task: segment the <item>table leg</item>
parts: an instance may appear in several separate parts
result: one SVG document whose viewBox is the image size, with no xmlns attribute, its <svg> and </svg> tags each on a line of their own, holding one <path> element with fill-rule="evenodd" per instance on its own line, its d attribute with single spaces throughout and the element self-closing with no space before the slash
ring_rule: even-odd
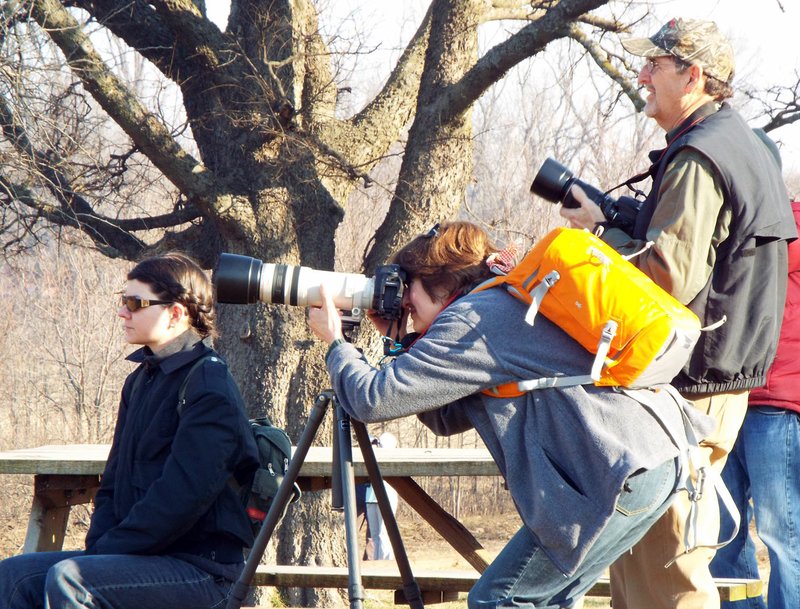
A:
<svg viewBox="0 0 800 609">
<path fill-rule="evenodd" d="M 23 553 L 47 551 L 56 551 L 62 549 L 70 510 L 70 506 L 62 507 L 46 507 L 42 501 L 34 497 L 29 518 L 27 531 L 22 551 Z"/>
<path fill-rule="evenodd" d="M 467 528 L 454 517 L 446 511 L 434 500 L 410 477 L 386 477 L 385 479 L 412 508 L 417 512 L 479 572 L 483 573 L 491 561 L 489 554 Z"/>
<path fill-rule="evenodd" d="M 71 506 L 91 502 L 99 485 L 99 477 L 82 475 L 36 475 L 34 479 L 34 496 L 28 523 L 27 531 L 22 551 L 24 553 L 36 551 L 55 551 L 62 550 Z"/>
</svg>

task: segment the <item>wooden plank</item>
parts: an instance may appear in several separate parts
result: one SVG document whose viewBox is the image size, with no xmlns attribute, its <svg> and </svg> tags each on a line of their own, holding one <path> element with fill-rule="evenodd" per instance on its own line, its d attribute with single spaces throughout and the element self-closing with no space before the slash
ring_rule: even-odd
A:
<svg viewBox="0 0 800 609">
<path fill-rule="evenodd" d="M 64 507 L 85 504 L 91 502 L 100 484 L 100 479 L 98 475 L 63 475 L 39 474 L 34 477 L 34 495 L 41 500 L 46 507 Z"/>
<path fill-rule="evenodd" d="M 457 592 L 449 592 L 429 590 L 420 591 L 420 597 L 424 606 L 441 603 L 458 601 L 459 593 Z M 403 590 L 394 590 L 394 604 L 399 605 L 408 605 L 410 604 Z"/>
<path fill-rule="evenodd" d="M 375 453 L 383 477 L 424 476 L 499 476 L 499 470 L 486 449 L 435 449 L 401 448 L 393 449 L 383 448 Z M 331 477 L 332 449 L 328 447 L 311 447 L 301 467 L 300 477 Z M 354 476 L 367 476 L 361 452 L 356 449 L 353 453 Z"/>
<path fill-rule="evenodd" d="M 258 565 L 252 585 L 282 587 L 348 588 L 349 583 L 348 571 L 345 567 L 291 566 Z M 452 599 L 452 593 L 468 592 L 480 576 L 477 572 L 465 571 L 426 571 L 414 572 L 415 579 L 422 593 L 434 593 L 427 597 L 434 600 L 439 592 L 439 597 Z M 722 600 L 739 600 L 761 595 L 762 582 L 758 580 L 719 578 L 716 581 Z M 362 563 L 362 585 L 368 589 L 379 589 L 400 591 L 402 587 L 402 580 L 398 571 L 377 570 Z M 610 597 L 610 587 L 608 578 L 604 577 L 597 581 L 586 595 L 592 597 Z M 396 595 L 396 599 L 403 597 Z"/>
<path fill-rule="evenodd" d="M 349 584 L 348 569 L 344 567 L 316 566 L 292 566 L 258 565 L 252 585 L 291 587 L 346 588 Z M 420 590 L 436 590 L 448 592 L 468 592 L 480 576 L 476 572 L 462 571 L 427 571 L 423 573 L 413 573 Z M 363 587 L 370 589 L 394 590 L 403 588 L 402 578 L 397 570 L 374 570 L 362 564 L 361 574 Z"/>
<path fill-rule="evenodd" d="M 50 445 L 26 449 L 0 452 L 0 473 L 15 474 L 92 475 L 99 475 L 103 472 L 108 455 L 110 445 L 95 444 L 76 444 L 72 445 Z"/>
<path fill-rule="evenodd" d="M 720 595 L 721 600 L 731 602 L 760 596 L 763 591 L 763 582 L 759 579 L 753 580 L 745 579 L 723 578 L 715 578 Z"/>
<path fill-rule="evenodd" d="M 376 456 L 383 476 L 498 476 L 499 472 L 496 465 L 486 449 L 433 449 L 399 448 L 376 451 Z M 0 452 L 0 473 L 19 474 L 63 474 L 98 475 L 103 472 L 110 445 L 75 444 L 71 445 L 49 445 L 32 448 Z M 332 451 L 331 447 L 311 447 L 300 471 L 300 477 L 327 477 L 331 476 Z M 353 454 L 354 472 L 356 476 L 367 476 L 361 452 L 356 449 Z"/>
</svg>

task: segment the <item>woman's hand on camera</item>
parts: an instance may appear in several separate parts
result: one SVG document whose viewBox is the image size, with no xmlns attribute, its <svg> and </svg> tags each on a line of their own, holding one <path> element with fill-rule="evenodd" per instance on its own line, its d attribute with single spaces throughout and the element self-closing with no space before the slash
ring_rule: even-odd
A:
<svg viewBox="0 0 800 609">
<path fill-rule="evenodd" d="M 570 227 L 587 229 L 593 231 L 596 225 L 606 220 L 600 207 L 591 200 L 578 185 L 573 185 L 570 192 L 573 196 L 580 204 L 580 208 L 567 208 L 562 205 L 560 209 L 560 215 L 569 222 Z"/>
<path fill-rule="evenodd" d="M 341 313 L 336 307 L 331 296 L 326 289 L 324 284 L 320 284 L 320 295 L 322 302 L 322 306 L 309 308 L 309 327 L 313 333 L 327 344 L 329 344 L 338 338 L 343 338 Z"/>
</svg>

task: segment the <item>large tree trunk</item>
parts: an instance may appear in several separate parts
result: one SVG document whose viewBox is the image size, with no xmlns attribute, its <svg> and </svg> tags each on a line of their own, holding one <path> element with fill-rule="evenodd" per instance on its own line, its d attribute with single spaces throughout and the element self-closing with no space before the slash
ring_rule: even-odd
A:
<svg viewBox="0 0 800 609">
<path fill-rule="evenodd" d="M 275 424 L 286 429 L 295 444 L 299 438 L 317 394 L 327 387 L 327 374 L 324 368 L 324 348 L 308 330 L 304 308 L 289 305 L 256 303 L 248 305 L 220 305 L 221 349 L 239 383 L 251 415 L 268 414 Z M 332 270 L 334 256 L 333 237 L 342 213 L 313 175 L 313 164 L 310 157 L 287 167 L 280 163 L 273 166 L 250 159 L 241 159 L 240 164 L 251 167 L 248 187 L 256 193 L 251 200 L 256 213 L 259 237 L 250 242 L 231 242 L 226 244 L 227 251 L 252 255 L 267 263 L 285 263 Z M 344 565 L 345 561 L 343 530 L 331 513 L 329 492 L 305 493 L 300 503 L 292 506 L 286 519 L 276 532 L 274 556 L 267 557 L 281 564 Z M 294 606 L 338 606 L 343 601 L 336 590 L 292 590 L 287 601 Z M 331 444 L 332 422 L 329 416 L 316 436 L 316 445 Z"/>
</svg>

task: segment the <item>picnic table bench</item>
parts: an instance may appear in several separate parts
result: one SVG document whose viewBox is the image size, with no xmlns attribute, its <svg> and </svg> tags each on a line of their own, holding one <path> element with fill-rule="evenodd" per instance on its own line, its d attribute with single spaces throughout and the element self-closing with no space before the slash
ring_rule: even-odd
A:
<svg viewBox="0 0 800 609">
<path fill-rule="evenodd" d="M 431 476 L 499 476 L 498 468 L 486 449 L 430 449 L 398 448 L 375 451 L 384 479 L 396 489 L 401 498 L 426 520 L 475 570 L 413 572 L 426 603 L 453 600 L 460 593 L 467 592 L 493 559 L 470 531 L 429 496 L 413 478 Z M 23 552 L 62 549 L 71 506 L 90 503 L 98 487 L 110 446 L 99 444 L 72 445 L 51 445 L 0 452 L 0 474 L 25 474 L 34 476 L 33 498 Z M 283 587 L 348 588 L 347 567 L 259 565 L 253 580 L 254 585 Z M 332 468 L 332 448 L 312 446 L 301 467 L 298 482 L 303 490 L 321 490 L 330 487 Z M 364 565 L 361 570 L 364 588 L 395 590 L 395 601 L 404 602 L 400 572 Z M 722 600 L 738 600 L 760 595 L 762 588 L 761 580 L 716 579 Z M 360 451 L 353 451 L 354 473 L 357 479 L 366 479 L 367 474 Z M 591 589 L 590 596 L 610 596 L 608 579 L 602 579 Z"/>
<path fill-rule="evenodd" d="M 254 585 L 282 587 L 348 588 L 348 572 L 346 567 L 259 565 L 253 580 Z M 423 603 L 428 604 L 457 600 L 458 594 L 468 592 L 480 576 L 479 572 L 462 570 L 439 571 L 435 570 L 423 571 L 414 570 L 414 577 L 422 593 Z M 406 604 L 402 589 L 403 583 L 398 570 L 379 570 L 366 565 L 361 568 L 362 585 L 368 589 L 395 590 L 395 604 Z M 735 601 L 758 596 L 762 593 L 762 580 L 723 578 L 716 578 L 715 581 L 722 601 Z M 608 577 L 602 577 L 586 595 L 593 597 L 610 597 L 610 586 Z"/>
</svg>

